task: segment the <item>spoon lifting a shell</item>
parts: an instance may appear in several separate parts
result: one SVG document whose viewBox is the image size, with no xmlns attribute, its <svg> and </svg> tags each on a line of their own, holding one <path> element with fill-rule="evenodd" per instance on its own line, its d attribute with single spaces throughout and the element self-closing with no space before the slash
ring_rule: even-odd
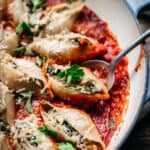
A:
<svg viewBox="0 0 150 150">
<path fill-rule="evenodd" d="M 133 50 L 134 50 L 134 48 L 138 46 L 140 44 L 144 42 L 150 35 L 150 29 L 148 30 L 142 34 L 134 41 L 125 49 L 120 52 L 115 58 L 115 59 L 110 62 L 112 63 L 107 63 L 106 61 L 95 59 L 96 60 L 91 60 L 85 61 L 81 64 L 84 66 L 88 67 L 92 69 L 96 69 L 104 67 L 103 68 L 107 71 L 108 83 L 107 81 L 108 85 L 108 89 L 109 91 L 112 87 L 114 83 L 115 77 L 115 70 L 117 65 L 123 57 Z"/>
</svg>

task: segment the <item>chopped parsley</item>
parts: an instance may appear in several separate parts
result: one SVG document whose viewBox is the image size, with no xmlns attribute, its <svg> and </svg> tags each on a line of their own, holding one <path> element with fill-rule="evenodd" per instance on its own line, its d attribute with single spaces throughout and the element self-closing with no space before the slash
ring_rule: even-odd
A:
<svg viewBox="0 0 150 150">
<path fill-rule="evenodd" d="M 27 49 L 23 46 L 20 47 L 15 49 L 15 52 L 16 56 L 19 56 L 17 57 L 22 56 L 35 56 L 35 55 L 31 50 Z"/>
<path fill-rule="evenodd" d="M 35 56 L 35 55 L 31 50 L 27 49 L 26 48 L 24 55 L 27 56 Z"/>
<path fill-rule="evenodd" d="M 60 142 L 62 143 L 58 143 L 58 150 L 76 150 L 74 146 L 71 142 Z"/>
<path fill-rule="evenodd" d="M 114 128 L 115 124 L 115 123 L 111 118 L 108 122 L 108 125 L 110 129 L 113 128 Z"/>
<path fill-rule="evenodd" d="M 45 62 L 45 57 L 41 56 L 42 57 L 37 57 L 36 60 L 36 65 L 40 67 L 42 67 Z"/>
<path fill-rule="evenodd" d="M 26 109 L 29 113 L 33 113 L 32 105 L 31 104 L 31 100 L 32 94 L 29 92 L 22 92 L 18 94 L 16 101 L 17 104 L 21 104 L 23 100 L 26 100 L 26 106 L 25 104 Z"/>
<path fill-rule="evenodd" d="M 73 2 L 73 0 L 67 0 L 68 5 L 69 4 L 72 4 Z"/>
<path fill-rule="evenodd" d="M 65 71 L 61 71 L 59 72 L 58 72 L 57 76 L 56 74 L 57 78 L 61 79 L 65 77 Z"/>
<path fill-rule="evenodd" d="M 15 30 L 17 35 L 22 35 L 20 34 L 27 36 L 33 36 L 32 30 L 34 27 L 34 25 L 25 23 L 26 22 L 20 22 L 16 28 L 16 30 Z"/>
<path fill-rule="evenodd" d="M 79 65 L 76 64 L 67 69 L 63 71 L 58 72 L 57 76 L 56 74 L 57 78 L 61 79 L 64 78 L 65 78 L 67 85 L 71 85 L 70 84 L 79 82 L 84 75 L 85 74 L 83 70 L 84 69 L 81 69 Z"/>
<path fill-rule="evenodd" d="M 73 2 L 73 0 L 67 0 L 68 5 L 69 4 L 72 4 Z M 81 2 L 85 2 L 87 0 L 81 0 Z"/>
<path fill-rule="evenodd" d="M 38 128 L 39 130 L 40 131 L 46 135 L 47 136 L 57 137 L 57 132 L 50 130 L 45 126 L 40 127 Z"/>
<path fill-rule="evenodd" d="M 64 30 L 66 34 L 70 34 L 71 32 L 69 28 L 65 28 L 65 30 Z"/>
<path fill-rule="evenodd" d="M 44 0 L 31 0 L 31 1 L 33 5 L 33 10 L 35 10 L 39 8 L 42 8 L 44 5 Z"/>
</svg>

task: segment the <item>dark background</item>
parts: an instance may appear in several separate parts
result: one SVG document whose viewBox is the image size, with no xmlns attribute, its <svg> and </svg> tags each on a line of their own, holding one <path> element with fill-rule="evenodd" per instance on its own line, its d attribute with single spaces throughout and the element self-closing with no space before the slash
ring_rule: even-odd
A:
<svg viewBox="0 0 150 150">
<path fill-rule="evenodd" d="M 126 141 L 120 149 L 121 150 L 150 150 L 150 102 L 148 102 L 144 107 L 139 117 L 139 119 L 135 127 Z M 148 29 L 150 29 L 150 10 L 146 12 L 144 12 L 139 16 L 139 20 L 142 28 L 143 30 L 144 31 Z M 147 40 L 148 49 L 150 50 L 150 39 Z"/>
</svg>

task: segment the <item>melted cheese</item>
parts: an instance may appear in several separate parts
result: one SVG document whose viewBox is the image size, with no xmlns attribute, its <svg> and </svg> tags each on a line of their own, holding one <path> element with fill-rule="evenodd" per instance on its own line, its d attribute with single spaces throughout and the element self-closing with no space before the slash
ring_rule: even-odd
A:
<svg viewBox="0 0 150 150">
<path fill-rule="evenodd" d="M 18 22 L 23 21 L 28 22 L 29 18 L 29 16 L 28 11 L 29 11 L 27 7 L 26 8 L 26 4 L 22 1 L 24 0 L 13 0 L 13 1 L 9 6 L 9 13 L 12 14 L 14 21 L 18 23 Z"/>
<path fill-rule="evenodd" d="M 13 124 L 14 120 L 15 112 L 15 108 L 14 104 L 15 102 L 14 97 L 12 93 L 8 88 L 9 87 L 5 86 L 1 81 L 0 84 L 0 113 L 4 112 L 3 113 L 3 116 L 2 117 L 11 125 Z"/>
<path fill-rule="evenodd" d="M 72 5 L 67 4 L 63 4 L 53 7 L 51 11 L 50 12 L 50 20 L 45 29 L 45 34 L 55 34 L 60 32 L 65 28 L 71 28 L 73 23 L 77 17 L 79 13 L 82 9 L 84 5 L 82 2 L 76 2 L 74 3 L 70 4 Z"/>
<path fill-rule="evenodd" d="M 4 25 L 0 24 L 0 50 L 3 51 L 8 52 L 6 53 L 14 54 L 16 48 L 17 48 L 19 41 L 18 37 L 15 32 L 8 31 L 4 30 L 3 26 Z"/>
<path fill-rule="evenodd" d="M 69 140 L 74 142 L 75 143 L 77 148 L 86 150 L 91 149 L 95 144 L 96 149 L 98 149 L 100 150 L 104 148 L 104 144 L 101 140 L 101 138 L 94 124 L 89 116 L 84 112 L 77 109 L 61 107 L 56 107 L 52 105 L 48 104 L 44 103 L 46 104 L 43 104 L 42 116 L 44 120 L 47 127 L 52 130 L 57 131 L 58 135 L 59 136 L 65 140 Z M 43 107 L 46 106 L 45 108 Z"/>
<path fill-rule="evenodd" d="M 55 145 L 50 138 L 46 136 L 38 130 L 37 121 L 38 121 L 35 115 L 30 115 L 30 116 L 22 120 L 16 120 L 15 126 L 12 128 L 12 132 L 14 143 L 16 147 L 16 150 L 56 150 L 56 146 Z M 40 138 L 40 141 L 38 143 L 34 143 L 34 137 L 36 138 Z"/>
<path fill-rule="evenodd" d="M 88 44 L 86 49 L 87 50 L 82 51 L 83 47 L 80 51 L 80 45 L 77 40 L 87 40 L 87 41 L 89 45 L 96 44 L 98 44 L 98 42 L 91 38 L 86 37 L 79 34 L 74 33 L 66 34 L 62 33 L 53 36 L 49 36 L 46 38 L 37 38 L 30 44 L 28 48 L 33 51 L 34 51 L 39 54 L 43 56 L 45 56 L 49 58 L 57 59 L 59 57 L 67 61 L 71 60 L 71 59 L 73 55 L 73 59 L 77 59 L 81 56 L 83 56 L 90 52 L 91 50 L 90 48 L 89 50 Z"/>
<path fill-rule="evenodd" d="M 82 2 L 77 2 L 73 3 L 70 5 L 66 3 L 67 4 L 61 4 L 54 7 L 50 10 L 46 10 L 44 11 L 41 9 L 36 10 L 35 12 L 31 14 L 30 12 L 30 8 L 27 7 L 26 3 L 27 3 L 26 1 L 18 0 L 14 0 L 9 6 L 9 13 L 12 14 L 14 21 L 18 23 L 18 22 L 23 21 L 27 23 L 31 23 L 31 24 L 35 25 L 35 32 L 38 32 L 38 28 L 40 27 L 44 27 L 45 28 L 43 34 L 44 32 L 44 36 L 48 34 L 55 34 L 60 32 L 65 28 L 71 28 L 72 25 L 79 13 L 83 7 L 84 6 Z"/>
<path fill-rule="evenodd" d="M 18 90 L 24 88 L 27 90 L 32 90 L 38 93 L 39 95 L 39 92 L 43 92 L 42 90 L 44 89 L 46 84 L 45 81 L 44 77 L 40 69 L 33 63 L 23 59 L 16 59 L 7 54 L 1 54 L 0 57 L 0 69 L 1 67 L 0 74 L 0 80 L 4 83 L 10 88 L 14 90 Z"/>
<path fill-rule="evenodd" d="M 108 90 L 106 86 L 100 80 L 95 77 L 89 69 L 82 67 L 80 68 L 82 68 L 84 72 L 84 76 L 82 77 L 81 81 L 76 84 L 70 84 L 72 85 L 68 86 L 65 80 L 65 78 L 61 79 L 58 79 L 56 75 L 53 75 L 50 71 L 47 74 L 49 81 L 49 85 L 52 90 L 54 93 L 56 95 L 64 99 L 64 100 L 71 100 L 71 97 L 70 99 L 68 98 L 73 96 L 76 95 L 84 94 L 82 95 L 89 96 L 87 95 L 93 96 L 93 100 L 95 98 L 95 94 L 104 94 L 108 95 Z M 63 66 L 55 64 L 50 66 L 49 67 L 56 71 L 59 70 L 63 71 L 70 67 L 71 66 Z M 89 83 L 92 84 L 92 87 L 89 87 Z M 98 100 L 100 100 L 100 97 L 99 97 L 95 99 Z"/>
</svg>

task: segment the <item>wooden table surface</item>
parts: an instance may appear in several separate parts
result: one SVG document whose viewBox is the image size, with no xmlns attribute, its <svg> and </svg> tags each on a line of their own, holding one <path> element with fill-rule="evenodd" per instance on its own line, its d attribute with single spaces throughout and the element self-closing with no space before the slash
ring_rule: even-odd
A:
<svg viewBox="0 0 150 150">
<path fill-rule="evenodd" d="M 140 116 L 139 115 L 139 120 L 135 127 L 126 141 L 122 147 L 121 150 L 150 150 L 150 102 L 148 102 L 143 109 Z M 139 18 L 143 31 L 150 29 L 150 11 L 145 15 L 144 15 Z M 147 42 L 149 50 L 150 50 L 150 40 L 147 40 Z"/>
</svg>

